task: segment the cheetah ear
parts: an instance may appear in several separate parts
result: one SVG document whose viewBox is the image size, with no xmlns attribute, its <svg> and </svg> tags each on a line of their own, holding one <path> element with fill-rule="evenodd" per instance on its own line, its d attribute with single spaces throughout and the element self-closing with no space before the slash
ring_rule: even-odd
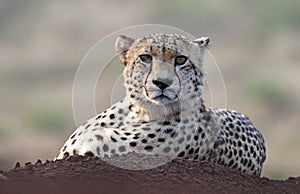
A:
<svg viewBox="0 0 300 194">
<path fill-rule="evenodd" d="M 207 50 L 210 46 L 210 39 L 208 37 L 204 36 L 202 37 L 201 37 L 193 41 L 193 42 L 198 44 L 200 47 L 207 48 Z"/>
<path fill-rule="evenodd" d="M 118 53 L 119 53 L 120 57 L 122 63 L 126 66 L 126 55 L 128 50 L 131 46 L 135 40 L 135 39 L 128 37 L 124 35 L 119 35 L 121 36 L 117 37 L 115 44 L 115 48 Z"/>
</svg>

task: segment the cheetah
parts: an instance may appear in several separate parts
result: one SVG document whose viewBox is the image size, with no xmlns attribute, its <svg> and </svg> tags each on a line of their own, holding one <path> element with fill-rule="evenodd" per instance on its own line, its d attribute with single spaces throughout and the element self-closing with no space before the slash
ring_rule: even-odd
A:
<svg viewBox="0 0 300 194">
<path fill-rule="evenodd" d="M 101 158 L 110 157 L 115 154 L 120 155 L 131 153 L 139 153 L 149 155 L 169 156 L 173 158 L 183 158 L 193 160 L 205 160 L 250 174 L 260 176 L 263 164 L 266 157 L 265 141 L 262 135 L 245 115 L 232 110 L 212 108 L 207 108 L 202 99 L 202 93 L 204 81 L 203 55 L 210 44 L 210 39 L 206 36 L 192 41 L 182 35 L 174 34 L 152 34 L 145 37 L 135 39 L 122 35 L 117 38 L 115 44 L 116 50 L 124 67 L 123 75 L 126 94 L 124 98 L 103 112 L 90 119 L 77 128 L 62 147 L 56 159 L 63 159 L 71 155 L 95 156 Z"/>
</svg>

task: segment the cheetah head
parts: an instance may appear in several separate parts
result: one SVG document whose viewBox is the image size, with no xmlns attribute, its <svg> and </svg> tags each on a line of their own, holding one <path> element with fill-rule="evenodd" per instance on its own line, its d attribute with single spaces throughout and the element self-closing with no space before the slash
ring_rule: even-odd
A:
<svg viewBox="0 0 300 194">
<path fill-rule="evenodd" d="M 139 105 L 146 110 L 154 109 L 158 109 L 166 114 L 174 114 L 182 109 L 183 104 L 187 109 L 186 104 L 193 106 L 191 102 L 200 103 L 197 99 L 201 98 L 201 93 L 203 85 L 204 70 L 202 64 L 204 51 L 208 46 L 210 40 L 206 37 L 202 37 L 193 41 L 188 40 L 186 37 L 175 34 L 154 34 L 143 38 L 137 39 L 130 38 L 122 35 L 117 38 L 115 46 L 122 62 L 125 66 L 123 74 L 125 82 L 126 95 L 132 103 Z"/>
</svg>

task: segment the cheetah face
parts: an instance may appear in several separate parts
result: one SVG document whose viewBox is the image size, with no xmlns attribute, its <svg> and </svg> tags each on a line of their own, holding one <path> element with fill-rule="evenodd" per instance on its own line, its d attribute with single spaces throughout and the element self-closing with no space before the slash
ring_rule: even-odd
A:
<svg viewBox="0 0 300 194">
<path fill-rule="evenodd" d="M 204 49 L 208 46 L 209 40 L 207 37 L 203 37 L 194 41 L 190 41 L 186 38 L 182 36 L 174 34 L 156 34 L 136 40 L 122 35 L 116 40 L 116 49 L 120 56 L 121 60 L 125 67 L 123 75 L 124 75 L 126 91 L 127 96 L 135 103 L 140 105 L 157 106 L 162 106 L 175 104 L 184 100 L 188 100 L 196 96 L 200 97 L 203 84 L 203 74 L 202 60 Z"/>
<path fill-rule="evenodd" d="M 161 60 L 161 56 L 156 55 L 152 52 L 148 52 L 147 49 L 143 53 L 139 55 L 139 61 L 141 65 L 144 65 L 147 70 L 147 74 L 144 78 L 143 95 L 150 101 L 154 103 L 159 105 L 168 104 L 177 100 L 178 100 L 178 96 L 180 92 L 180 82 L 178 77 L 174 69 L 173 61 L 179 60 L 184 58 L 184 56 L 173 57 L 169 57 L 165 60 Z M 171 54 L 175 56 L 175 52 Z M 186 60 L 187 62 L 187 58 L 185 56 Z M 153 50 L 153 44 L 152 47 Z"/>
</svg>

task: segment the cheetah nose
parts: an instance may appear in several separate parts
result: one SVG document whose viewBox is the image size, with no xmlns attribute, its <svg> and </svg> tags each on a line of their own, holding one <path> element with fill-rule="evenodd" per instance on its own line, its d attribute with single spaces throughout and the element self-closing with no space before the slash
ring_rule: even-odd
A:
<svg viewBox="0 0 300 194">
<path fill-rule="evenodd" d="M 172 84 L 172 80 L 170 79 L 159 79 L 151 81 L 162 90 L 163 90 L 168 87 Z"/>
</svg>

